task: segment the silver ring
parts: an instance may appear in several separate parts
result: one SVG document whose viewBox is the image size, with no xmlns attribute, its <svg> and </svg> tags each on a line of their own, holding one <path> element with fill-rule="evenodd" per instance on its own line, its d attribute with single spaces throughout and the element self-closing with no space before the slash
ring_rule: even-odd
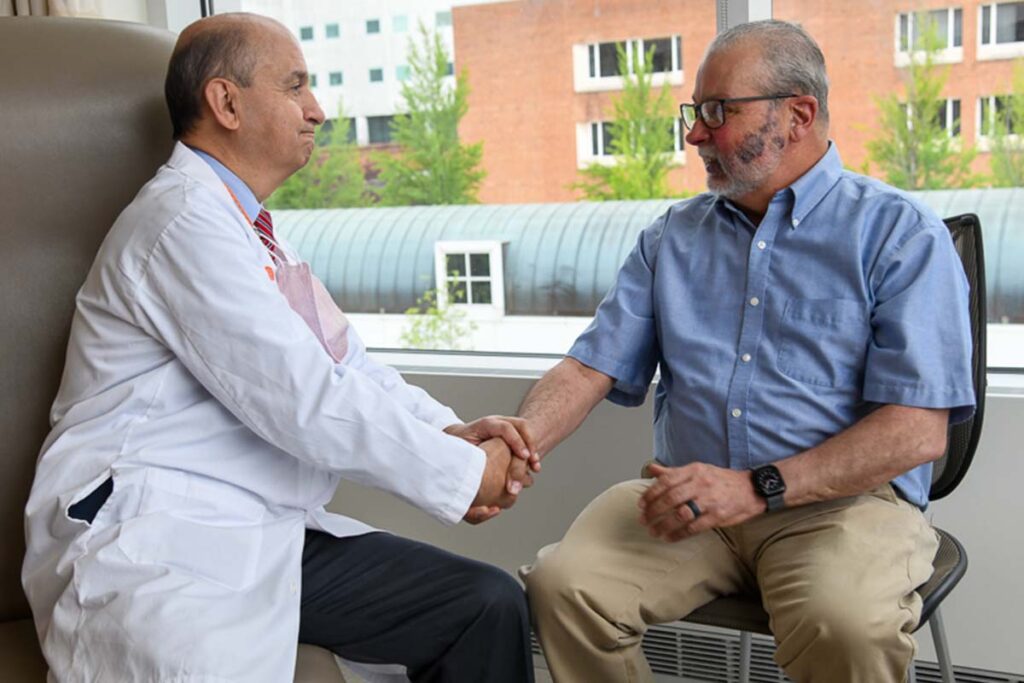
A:
<svg viewBox="0 0 1024 683">
<path fill-rule="evenodd" d="M 695 520 L 700 517 L 702 513 L 700 509 L 694 500 L 689 500 L 684 503 L 690 510 L 693 514 Z"/>
</svg>

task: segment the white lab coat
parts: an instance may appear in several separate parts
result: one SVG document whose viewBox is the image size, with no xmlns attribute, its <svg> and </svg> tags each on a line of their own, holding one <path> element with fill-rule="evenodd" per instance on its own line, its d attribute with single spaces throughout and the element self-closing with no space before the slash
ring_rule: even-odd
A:
<svg viewBox="0 0 1024 683">
<path fill-rule="evenodd" d="M 324 511 L 341 478 L 387 490 L 446 523 L 459 522 L 476 494 L 486 460 L 481 450 L 440 431 L 458 420 L 454 413 L 370 358 L 351 327 L 347 357 L 335 365 L 302 320 L 290 308 L 265 269 L 274 265 L 215 172 L 182 144 L 121 215 L 104 242 L 78 297 L 63 379 L 51 416 L 53 428 L 43 447 L 26 512 L 27 553 L 22 577 L 52 676 L 60 681 L 291 681 L 297 645 L 303 529 L 320 529 L 339 537 L 371 531 L 364 523 Z M 91 525 L 69 517 L 66 509 L 112 475 L 115 489 Z"/>
</svg>

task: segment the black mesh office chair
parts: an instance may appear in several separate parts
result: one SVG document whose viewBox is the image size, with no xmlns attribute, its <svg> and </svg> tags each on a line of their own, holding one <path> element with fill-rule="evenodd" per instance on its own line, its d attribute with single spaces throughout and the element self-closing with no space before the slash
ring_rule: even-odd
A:
<svg viewBox="0 0 1024 683">
<path fill-rule="evenodd" d="M 980 437 L 984 411 L 986 376 L 986 302 L 983 247 L 980 223 L 976 215 L 966 214 L 945 219 L 970 285 L 970 315 L 973 347 L 972 366 L 976 403 L 975 414 L 971 419 L 950 427 L 946 454 L 934 466 L 930 500 L 938 500 L 950 494 L 963 478 L 971 462 Z M 948 532 L 936 528 L 940 538 L 932 577 L 918 589 L 924 603 L 918 629 L 927 621 L 930 625 L 943 683 L 955 683 L 952 664 L 939 609 L 939 605 L 958 583 L 966 572 L 967 556 L 963 546 Z M 771 635 L 768 614 L 763 610 L 759 595 L 737 595 L 719 598 L 691 613 L 684 621 L 699 624 L 741 630 L 739 682 L 748 683 L 750 677 L 751 633 Z"/>
</svg>

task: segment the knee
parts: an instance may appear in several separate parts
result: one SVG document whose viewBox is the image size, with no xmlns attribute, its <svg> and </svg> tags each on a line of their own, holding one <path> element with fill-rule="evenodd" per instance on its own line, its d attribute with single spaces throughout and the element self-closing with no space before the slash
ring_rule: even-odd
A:
<svg viewBox="0 0 1024 683">
<path fill-rule="evenodd" d="M 528 611 L 525 593 L 517 581 L 506 572 L 498 568 L 480 564 L 467 580 L 467 586 L 475 601 L 481 614 L 496 620 L 512 620 L 524 624 L 528 623 Z"/>
</svg>

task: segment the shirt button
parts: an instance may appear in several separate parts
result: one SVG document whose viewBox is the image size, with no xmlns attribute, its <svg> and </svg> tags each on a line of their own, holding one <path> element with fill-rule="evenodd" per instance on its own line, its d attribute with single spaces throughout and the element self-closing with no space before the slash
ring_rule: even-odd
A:
<svg viewBox="0 0 1024 683">
<path fill-rule="evenodd" d="M 738 418 L 742 416 L 742 412 L 739 408 L 735 408 L 731 411 L 731 415 L 735 418 Z"/>
<path fill-rule="evenodd" d="M 795 218 L 793 219 L 792 220 L 792 225 L 795 227 L 799 225 L 801 219 Z"/>
<path fill-rule="evenodd" d="M 744 353 L 741 357 L 742 362 L 746 363 L 751 361 L 751 355 L 748 353 Z"/>
<path fill-rule="evenodd" d="M 757 245 L 758 249 L 762 250 L 766 249 L 767 244 L 766 241 L 762 240 L 757 243 Z"/>
<path fill-rule="evenodd" d="M 289 584 L 289 588 L 291 593 L 293 594 L 297 593 L 298 589 L 298 585 L 296 581 L 291 581 Z"/>
<path fill-rule="evenodd" d="M 760 302 L 759 298 L 755 297 L 752 297 L 749 302 L 751 306 L 758 306 Z"/>
</svg>

